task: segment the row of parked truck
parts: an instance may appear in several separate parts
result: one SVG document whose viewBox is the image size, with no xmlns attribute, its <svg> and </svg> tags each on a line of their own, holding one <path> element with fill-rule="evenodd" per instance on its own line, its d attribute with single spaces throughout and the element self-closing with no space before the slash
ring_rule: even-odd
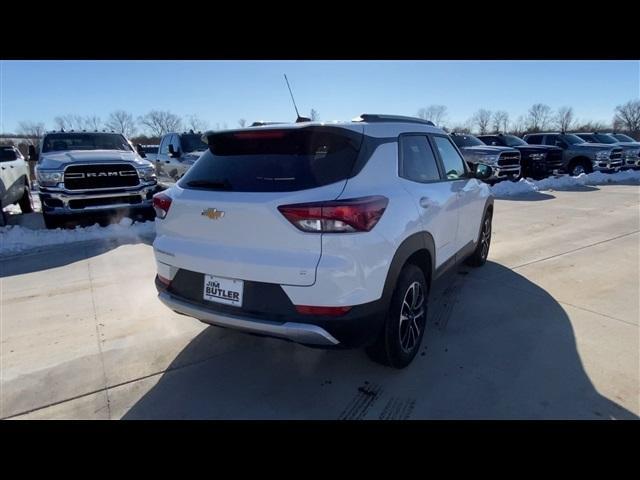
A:
<svg viewBox="0 0 640 480">
<path fill-rule="evenodd" d="M 175 182 L 183 176 L 208 147 L 201 132 L 174 132 L 164 135 L 158 145 L 134 145 L 122 134 L 102 131 L 52 131 L 45 134 L 37 147 L 30 147 L 29 160 L 34 163 L 37 189 L 47 227 L 54 228 L 77 216 L 126 209 L 132 216 L 153 217 L 151 205 L 153 195 L 163 188 L 162 184 Z M 622 133 L 577 133 L 555 132 L 527 134 L 522 138 L 506 134 L 475 135 L 453 132 L 449 135 L 473 171 L 481 164 L 490 167 L 492 174 L 485 181 L 492 183 L 506 179 L 537 178 L 564 173 L 574 176 L 595 171 L 613 172 L 627 168 L 640 168 L 640 143 Z M 0 146 L 0 171 L 2 183 L 0 193 L 3 208 L 11 204 L 19 204 L 22 212 L 30 212 L 32 208 L 29 170 L 25 159 L 17 148 L 10 146 Z M 271 125 L 276 122 L 255 122 L 252 127 Z"/>
</svg>

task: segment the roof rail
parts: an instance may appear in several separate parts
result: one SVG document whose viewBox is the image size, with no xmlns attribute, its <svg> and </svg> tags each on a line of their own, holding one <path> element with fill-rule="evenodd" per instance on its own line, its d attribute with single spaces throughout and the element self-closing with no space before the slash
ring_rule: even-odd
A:
<svg viewBox="0 0 640 480">
<path fill-rule="evenodd" d="M 279 124 L 284 124 L 287 122 L 282 122 L 262 121 L 254 121 L 250 126 L 252 127 L 257 126 L 261 126 Z"/>
<path fill-rule="evenodd" d="M 424 124 L 424 125 L 435 126 L 435 124 L 431 121 L 415 117 L 403 116 L 399 115 L 379 114 L 368 114 L 364 113 L 366 114 L 362 114 L 357 118 L 353 119 L 353 121 L 358 122 L 378 123 L 385 122 L 413 123 Z"/>
</svg>

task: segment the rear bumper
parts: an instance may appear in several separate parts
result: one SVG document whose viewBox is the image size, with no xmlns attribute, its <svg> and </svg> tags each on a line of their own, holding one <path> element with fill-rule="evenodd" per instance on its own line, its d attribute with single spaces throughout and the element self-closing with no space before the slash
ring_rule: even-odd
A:
<svg viewBox="0 0 640 480">
<path fill-rule="evenodd" d="M 324 329 L 316 325 L 292 322 L 279 323 L 265 320 L 259 320 L 247 317 L 216 313 L 187 301 L 180 300 L 166 292 L 160 292 L 158 296 L 161 301 L 171 309 L 179 313 L 193 317 L 205 323 L 223 327 L 231 328 L 251 333 L 285 339 L 303 344 L 328 347 L 337 346 L 340 342 Z"/>
<path fill-rule="evenodd" d="M 344 315 L 335 317 L 315 315 L 302 315 L 298 313 L 280 285 L 245 281 L 244 292 L 244 305 L 240 308 L 206 301 L 202 299 L 202 284 L 199 280 L 200 274 L 184 271 L 180 276 L 176 275 L 168 288 L 156 276 L 155 283 L 161 301 L 172 310 L 212 325 L 240 330 L 250 333 L 289 340 L 306 345 L 327 348 L 356 348 L 370 344 L 376 339 L 386 317 L 387 309 L 383 300 L 353 306 L 349 312 Z"/>
</svg>

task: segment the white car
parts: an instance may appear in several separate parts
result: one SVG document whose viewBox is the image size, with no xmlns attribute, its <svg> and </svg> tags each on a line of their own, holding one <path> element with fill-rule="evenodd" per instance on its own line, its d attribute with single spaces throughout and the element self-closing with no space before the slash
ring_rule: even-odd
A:
<svg viewBox="0 0 640 480">
<path fill-rule="evenodd" d="M 409 364 L 418 350 L 425 331 L 428 293 L 433 280 L 449 267 L 464 259 L 475 266 L 485 264 L 490 244 L 493 200 L 488 186 L 478 179 L 492 175 L 489 167 L 482 166 L 473 174 L 449 136 L 430 122 L 410 117 L 365 114 L 351 122 L 326 124 L 313 122 L 256 127 L 204 134 L 210 147 L 175 186 L 154 196 L 157 235 L 154 244 L 158 273 L 156 280 L 160 300 L 171 309 L 207 323 L 321 347 L 366 347 L 372 359 L 399 369 Z"/>
<path fill-rule="evenodd" d="M 10 205 L 15 204 L 19 204 L 22 213 L 29 213 L 33 211 L 30 190 L 29 171 L 27 163 L 21 153 L 16 147 L 8 145 L 0 145 L 0 225 L 5 225 L 5 218 L 2 209 Z"/>
</svg>

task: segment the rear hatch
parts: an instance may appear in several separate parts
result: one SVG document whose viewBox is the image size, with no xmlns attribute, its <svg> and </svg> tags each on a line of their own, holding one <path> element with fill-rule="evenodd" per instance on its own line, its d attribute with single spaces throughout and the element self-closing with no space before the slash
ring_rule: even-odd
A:
<svg viewBox="0 0 640 480">
<path fill-rule="evenodd" d="M 157 235 L 154 245 L 158 259 L 180 268 L 221 277 L 278 284 L 309 286 L 315 282 L 315 271 L 321 255 L 321 234 L 299 231 L 278 210 L 279 205 L 331 200 L 338 198 L 353 169 L 362 141 L 362 126 L 355 126 L 358 130 L 329 126 L 310 125 L 287 128 L 258 128 L 210 134 L 209 148 L 176 186 L 166 192 L 173 200 L 165 219 L 157 219 Z"/>
</svg>

